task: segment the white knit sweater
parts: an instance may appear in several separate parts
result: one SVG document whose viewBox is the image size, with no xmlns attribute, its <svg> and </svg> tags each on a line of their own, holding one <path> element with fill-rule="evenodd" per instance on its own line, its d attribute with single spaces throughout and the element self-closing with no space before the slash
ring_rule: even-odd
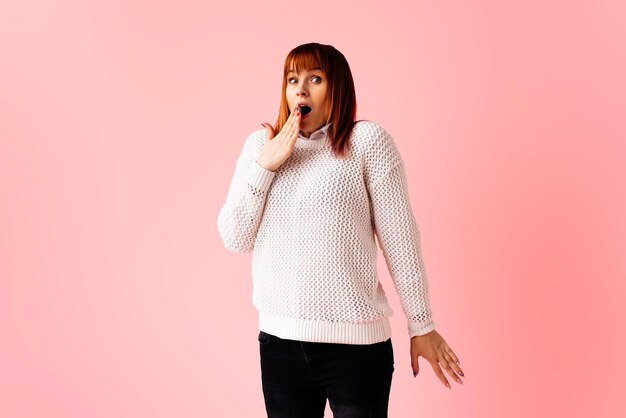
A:
<svg viewBox="0 0 626 418">
<path fill-rule="evenodd" d="M 259 314 L 259 329 L 282 338 L 304 341 L 355 344 L 369 344 L 384 341 L 392 336 L 388 317 L 394 314 L 377 277 L 375 233 L 407 319 L 409 336 L 426 334 L 435 328 L 430 306 L 427 277 L 421 255 L 420 234 L 410 206 L 404 163 L 390 134 L 374 121 L 359 121 L 352 130 L 350 155 L 345 160 L 334 158 L 327 135 L 329 123 L 307 138 L 299 134 L 292 155 L 275 171 L 267 170 L 256 163 L 266 139 L 266 129 L 259 129 L 249 135 L 238 158 L 226 200 L 218 215 L 217 226 L 226 249 L 240 254 L 253 250 L 252 267 L 253 290 L 252 301 Z"/>
</svg>

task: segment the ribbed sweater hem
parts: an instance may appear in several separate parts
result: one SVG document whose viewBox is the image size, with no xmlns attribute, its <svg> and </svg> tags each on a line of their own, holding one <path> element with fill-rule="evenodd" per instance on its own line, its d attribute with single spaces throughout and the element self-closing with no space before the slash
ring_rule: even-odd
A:
<svg viewBox="0 0 626 418">
<path fill-rule="evenodd" d="M 288 339 L 301 341 L 352 344 L 372 344 L 385 341 L 391 337 L 391 330 L 390 323 L 387 317 L 369 323 L 356 323 L 334 322 L 286 317 L 272 315 L 259 311 L 259 329 L 282 339 Z"/>
</svg>

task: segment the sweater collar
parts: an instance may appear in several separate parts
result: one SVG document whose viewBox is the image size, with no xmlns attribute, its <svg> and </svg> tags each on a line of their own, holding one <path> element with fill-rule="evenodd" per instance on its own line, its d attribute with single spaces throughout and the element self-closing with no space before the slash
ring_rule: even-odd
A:
<svg viewBox="0 0 626 418">
<path fill-rule="evenodd" d="M 317 130 L 310 134 L 310 138 L 304 137 L 300 131 L 296 140 L 295 147 L 303 149 L 320 149 L 324 147 L 329 141 L 328 132 L 330 126 L 333 122 L 329 122 Z"/>
</svg>

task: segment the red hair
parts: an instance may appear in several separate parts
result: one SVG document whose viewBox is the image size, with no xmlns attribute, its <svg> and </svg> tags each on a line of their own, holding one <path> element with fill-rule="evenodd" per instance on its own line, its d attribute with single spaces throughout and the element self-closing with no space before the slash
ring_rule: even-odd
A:
<svg viewBox="0 0 626 418">
<path fill-rule="evenodd" d="M 290 51 L 285 60 L 279 114 L 273 131 L 279 133 L 289 117 L 290 113 L 286 97 L 287 78 L 289 71 L 294 68 L 297 73 L 301 70 L 310 70 L 317 67 L 326 75 L 327 83 L 327 89 L 324 112 L 327 116 L 326 123 L 332 122 L 328 129 L 332 150 L 336 157 L 343 158 L 349 149 L 349 140 L 353 128 L 356 123 L 356 97 L 354 84 L 349 65 L 343 54 L 332 46 L 316 43 L 308 43 L 298 46 Z"/>
</svg>

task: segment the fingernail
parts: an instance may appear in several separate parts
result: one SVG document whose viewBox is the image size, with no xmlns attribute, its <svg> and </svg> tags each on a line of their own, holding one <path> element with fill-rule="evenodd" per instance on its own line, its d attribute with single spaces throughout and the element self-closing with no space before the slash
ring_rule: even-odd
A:
<svg viewBox="0 0 626 418">
<path fill-rule="evenodd" d="M 448 381 L 447 383 L 446 381 L 445 385 L 450 389 L 451 389 L 451 387 Z"/>
<path fill-rule="evenodd" d="M 459 371 L 459 373 L 461 376 L 465 376 L 464 375 L 463 371 Z"/>
<path fill-rule="evenodd" d="M 416 377 L 417 375 L 417 373 L 413 371 L 413 376 Z"/>
</svg>

